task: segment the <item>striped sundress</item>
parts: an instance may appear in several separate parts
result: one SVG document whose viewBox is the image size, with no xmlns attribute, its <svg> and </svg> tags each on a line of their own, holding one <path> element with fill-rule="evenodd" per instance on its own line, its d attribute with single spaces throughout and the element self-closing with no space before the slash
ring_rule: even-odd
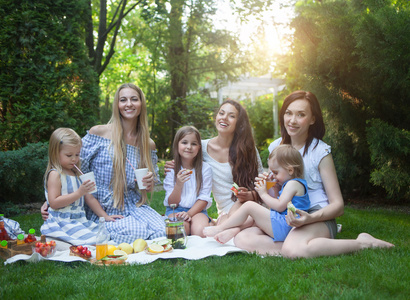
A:
<svg viewBox="0 0 410 300">
<path fill-rule="evenodd" d="M 41 227 L 41 233 L 47 237 L 64 241 L 73 245 L 94 245 L 96 242 L 96 236 L 98 229 L 98 224 L 91 221 L 86 218 L 84 206 L 84 195 L 71 204 L 63 208 L 56 209 L 48 208 L 49 216 L 48 218 Z M 81 184 L 81 180 L 77 177 L 64 174 L 60 174 L 60 178 L 62 186 L 61 191 L 61 195 L 71 194 L 77 190 Z M 45 194 L 48 204 L 48 192 L 45 186 Z"/>
</svg>

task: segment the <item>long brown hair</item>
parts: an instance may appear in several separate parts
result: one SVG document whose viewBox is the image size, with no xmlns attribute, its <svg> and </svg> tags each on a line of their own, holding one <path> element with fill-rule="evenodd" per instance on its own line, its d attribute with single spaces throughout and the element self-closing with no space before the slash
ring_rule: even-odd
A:
<svg viewBox="0 0 410 300">
<path fill-rule="evenodd" d="M 139 149 L 140 155 L 140 160 L 138 168 L 147 168 L 155 174 L 151 158 L 150 137 L 148 124 L 146 100 L 144 94 L 140 88 L 131 83 L 127 83 L 120 86 L 116 91 L 112 108 L 112 116 L 108 124 L 111 124 L 112 130 L 111 142 L 110 147 L 112 147 L 114 151 L 113 160 L 113 176 L 111 180 L 111 185 L 113 190 L 114 206 L 124 208 L 124 197 L 126 178 L 125 166 L 126 160 L 126 144 L 123 136 L 122 117 L 119 111 L 119 95 L 121 90 L 125 88 L 130 88 L 137 91 L 141 104 L 141 110 L 136 124 L 137 134 L 136 143 Z M 140 190 L 141 195 L 141 199 L 138 205 L 143 205 L 147 199 L 147 192 L 144 190 Z"/>
<path fill-rule="evenodd" d="M 313 117 L 315 118 L 315 122 L 309 128 L 308 133 L 308 137 L 306 141 L 303 156 L 307 153 L 308 149 L 314 138 L 318 140 L 315 146 L 316 147 L 318 143 L 323 137 L 325 133 L 325 127 L 321 110 L 320 105 L 316 97 L 313 93 L 306 91 L 295 91 L 288 95 L 285 99 L 279 114 L 282 140 L 281 144 L 291 144 L 291 139 L 285 127 L 284 120 L 284 116 L 289 105 L 293 102 L 297 100 L 306 100 L 309 102 Z"/>
<path fill-rule="evenodd" d="M 237 121 L 232 142 L 229 149 L 229 162 L 232 168 L 233 181 L 237 183 L 241 187 L 245 187 L 252 191 L 255 188 L 253 183 L 258 174 L 258 163 L 256 146 L 254 141 L 253 134 L 248 115 L 246 111 L 242 105 L 236 101 L 229 99 L 223 102 L 219 107 L 218 112 L 223 105 L 230 104 L 234 106 L 238 112 Z"/>
<path fill-rule="evenodd" d="M 176 181 L 177 177 L 177 173 L 178 173 L 182 165 L 180 156 L 178 151 L 178 147 L 179 141 L 183 139 L 187 135 L 193 133 L 195 134 L 195 137 L 199 146 L 199 150 L 197 155 L 194 159 L 193 165 L 195 170 L 196 177 L 197 197 L 202 188 L 202 164 L 203 158 L 201 146 L 201 137 L 199 131 L 195 127 L 191 126 L 184 126 L 178 130 L 175 136 L 173 144 L 173 155 L 175 163 L 174 168 L 174 180 Z"/>
</svg>

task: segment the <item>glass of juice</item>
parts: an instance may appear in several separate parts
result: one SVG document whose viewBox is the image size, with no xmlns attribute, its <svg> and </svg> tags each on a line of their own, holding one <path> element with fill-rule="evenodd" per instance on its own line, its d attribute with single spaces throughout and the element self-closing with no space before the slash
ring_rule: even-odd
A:
<svg viewBox="0 0 410 300">
<path fill-rule="evenodd" d="M 266 186 L 267 190 L 268 190 L 276 185 L 277 182 L 275 181 L 266 181 Z"/>
</svg>

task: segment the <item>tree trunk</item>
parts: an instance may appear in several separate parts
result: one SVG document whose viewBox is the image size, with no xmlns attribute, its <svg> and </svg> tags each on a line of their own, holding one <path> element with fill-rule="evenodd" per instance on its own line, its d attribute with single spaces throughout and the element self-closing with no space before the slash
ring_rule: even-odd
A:
<svg viewBox="0 0 410 300">
<path fill-rule="evenodd" d="M 169 29 L 170 41 L 168 60 L 171 82 L 171 113 L 172 135 L 172 139 L 175 135 L 176 129 L 182 125 L 181 119 L 181 115 L 186 112 L 186 107 L 187 83 L 188 77 L 187 70 L 188 60 L 185 51 L 183 41 L 183 26 L 182 19 L 185 0 L 171 0 L 170 25 Z"/>
</svg>

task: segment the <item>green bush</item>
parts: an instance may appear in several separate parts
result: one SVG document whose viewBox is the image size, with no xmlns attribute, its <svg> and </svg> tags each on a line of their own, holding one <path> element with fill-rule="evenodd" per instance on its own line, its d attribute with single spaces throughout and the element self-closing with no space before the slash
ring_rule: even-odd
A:
<svg viewBox="0 0 410 300">
<path fill-rule="evenodd" d="M 42 201 L 44 200 L 44 193 L 43 176 L 47 166 L 48 154 L 48 143 L 41 143 L 30 144 L 18 150 L 1 152 L 0 155 L 0 182 L 2 183 L 0 187 L 0 202 L 3 206 L 5 202 L 18 203 L 26 203 Z"/>
<path fill-rule="evenodd" d="M 274 133 L 272 107 L 273 104 L 272 95 L 267 95 L 259 97 L 253 104 L 250 100 L 243 103 L 247 111 L 251 125 L 252 125 L 254 133 L 255 142 L 258 149 L 261 150 L 268 140 L 273 138 Z"/>
<path fill-rule="evenodd" d="M 99 112 L 99 93 L 98 76 L 94 71 L 87 56 L 83 38 L 83 29 L 85 25 L 84 13 L 88 9 L 85 1 L 62 0 L 48 1 L 8 1 L 0 0 L 0 18 L 2 22 L 0 29 L 0 110 L 1 115 L 0 130 L 0 150 L 17 150 L 29 143 L 46 142 L 55 129 L 61 127 L 68 127 L 73 129 L 82 136 L 88 128 L 96 124 Z"/>
<path fill-rule="evenodd" d="M 260 159 L 261 157 L 262 164 L 264 168 L 268 168 L 269 149 L 267 148 L 259 152 L 260 155 Z"/>
<path fill-rule="evenodd" d="M 376 168 L 372 170 L 370 179 L 372 183 L 385 189 L 389 197 L 396 201 L 403 200 L 410 201 L 410 173 L 408 168 L 410 165 L 410 132 L 406 130 L 397 128 L 386 123 L 378 119 L 373 119 L 368 122 L 367 135 L 368 142 L 371 155 L 371 163 Z"/>
</svg>

